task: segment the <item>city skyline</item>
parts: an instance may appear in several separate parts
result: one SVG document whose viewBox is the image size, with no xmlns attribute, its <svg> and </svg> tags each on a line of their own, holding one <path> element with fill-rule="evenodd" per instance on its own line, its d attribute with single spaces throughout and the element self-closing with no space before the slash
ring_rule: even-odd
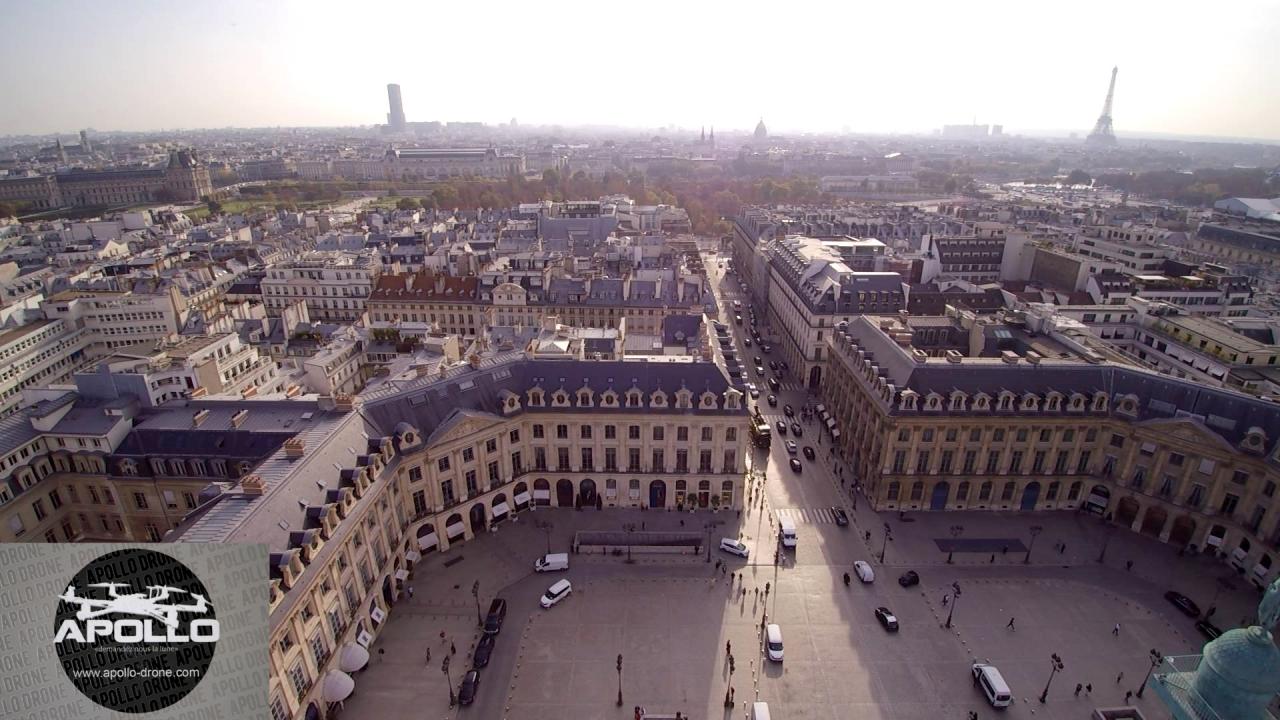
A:
<svg viewBox="0 0 1280 720">
<path fill-rule="evenodd" d="M 972 121 L 1003 125 L 1007 134 L 1087 133 L 1098 115 L 1111 66 L 1122 67 L 1116 90 L 1115 129 L 1117 136 L 1166 135 L 1275 140 L 1280 94 L 1255 91 L 1280 82 L 1266 39 L 1280 29 L 1280 2 L 1243 2 L 1233 8 L 1232 38 L 1209 51 L 1188 54 L 1174 39 L 1185 30 L 1185 14 L 1164 6 L 1158 15 L 1130 7 L 1084 7 L 1072 16 L 1031 17 L 1009 5 L 988 5 L 984 14 L 928 3 L 908 11 L 883 8 L 801 8 L 768 23 L 772 37 L 760 38 L 759 7 L 654 9 L 649 20 L 606 10 L 585 21 L 572 11 L 513 23 L 477 24 L 502 12 L 440 7 L 428 14 L 410 6 L 372 5 L 355 17 L 340 5 L 282 3 L 264 6 L 229 0 L 215 14 L 140 1 L 103 7 L 71 0 L 10 8 L 10 26 L 29 29 L 0 51 L 0 75 L 9 100 L 0 111 L 0 135 L 45 134 L 89 127 L 132 132 L 168 128 L 369 126 L 386 122 L 388 82 L 401 85 L 408 121 L 472 121 L 540 125 L 698 128 L 713 123 L 723 133 L 750 129 L 762 114 L 773 132 L 929 134 L 943 125 Z M 438 33 L 429 45 L 385 43 L 385 25 L 392 19 L 399 28 L 476 27 L 477 33 Z M 39 74 L 29 66 L 46 39 L 40 27 L 58 27 L 64 42 Z M 549 92 L 566 75 L 590 93 Z M 529 52 L 546 59 L 544 71 L 511 60 Z M 615 42 L 616 31 L 632 30 L 638 42 L 633 50 Z M 662 52 L 643 51 L 655 30 L 663 35 Z M 565 34 L 575 40 L 565 47 L 536 40 Z M 821 106 L 786 98 L 824 97 Z M 932 22 L 897 31 L 922 15 Z M 634 100 L 638 86 L 653 102 Z M 1073 49 L 1083 36 L 1088 52 Z M 865 27 L 896 29 L 867 34 Z"/>
</svg>

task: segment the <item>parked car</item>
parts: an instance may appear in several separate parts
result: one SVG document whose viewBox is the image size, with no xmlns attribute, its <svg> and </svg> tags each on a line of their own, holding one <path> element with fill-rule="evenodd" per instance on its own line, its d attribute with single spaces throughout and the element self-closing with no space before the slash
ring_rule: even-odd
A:
<svg viewBox="0 0 1280 720">
<path fill-rule="evenodd" d="M 760 356 L 756 356 L 754 359 L 754 364 L 758 367 L 764 367 L 764 362 Z"/>
<path fill-rule="evenodd" d="M 1197 605 L 1189 598 L 1178 592 L 1170 590 L 1165 593 L 1164 597 L 1182 612 L 1189 617 L 1197 617 L 1202 613 Z"/>
<path fill-rule="evenodd" d="M 558 603 L 568 596 L 572 591 L 571 583 L 567 579 L 563 579 L 553 584 L 543 595 L 540 600 L 541 607 L 545 608 L 549 608 Z"/>
<path fill-rule="evenodd" d="M 778 365 L 776 360 L 770 360 L 768 364 L 769 368 L 776 371 L 778 369 Z"/>
<path fill-rule="evenodd" d="M 780 387 L 780 381 L 775 377 L 770 377 L 767 382 L 771 390 L 775 392 L 779 391 Z"/>
<path fill-rule="evenodd" d="M 781 420 L 776 423 L 777 432 L 781 435 L 786 435 L 787 430 L 787 426 L 785 422 Z"/>
<path fill-rule="evenodd" d="M 1207 620 L 1203 620 L 1196 623 L 1196 628 L 1204 635 L 1211 640 L 1218 638 L 1222 634 L 1222 630 Z"/>
<path fill-rule="evenodd" d="M 854 562 L 854 569 L 860 581 L 864 583 L 873 583 L 875 578 L 874 572 L 870 565 L 865 561 L 860 560 Z"/>
<path fill-rule="evenodd" d="M 487 666 L 496 640 L 496 635 L 483 634 L 479 641 L 473 654 L 473 667 L 478 669 Z"/>
<path fill-rule="evenodd" d="M 768 404 L 771 406 L 776 407 L 778 403 L 777 396 L 771 393 L 768 397 Z"/>
<path fill-rule="evenodd" d="M 479 683 L 479 674 L 477 670 L 472 669 L 465 674 L 459 687 L 458 698 L 459 704 L 464 706 L 472 704 L 475 699 Z"/>
<path fill-rule="evenodd" d="M 775 662 L 782 662 L 784 657 L 782 635 L 779 625 L 771 623 L 767 625 L 765 635 L 767 655 L 768 659 Z"/>
<path fill-rule="evenodd" d="M 752 342 L 751 338 L 748 337 L 743 339 L 743 343 L 745 347 L 750 347 L 752 346 Z"/>
<path fill-rule="evenodd" d="M 785 444 L 788 454 L 793 455 L 797 454 L 797 446 L 794 440 L 787 440 Z"/>
<path fill-rule="evenodd" d="M 722 538 L 720 542 L 720 550 L 744 558 L 749 557 L 749 550 L 745 544 L 738 540 L 729 538 Z"/>
<path fill-rule="evenodd" d="M 762 346 L 763 353 L 767 354 L 771 353 L 771 345 L 766 344 Z"/>
<path fill-rule="evenodd" d="M 795 457 L 790 457 L 789 464 L 793 472 L 800 473 L 802 470 L 802 465 L 799 459 Z"/>
<path fill-rule="evenodd" d="M 748 392 L 751 398 L 758 399 L 760 395 L 759 389 L 753 384 L 749 383 L 747 386 Z"/>
<path fill-rule="evenodd" d="M 791 425 L 791 431 L 796 437 L 800 437 L 804 434 L 801 426 L 798 422 L 793 422 Z"/>
<path fill-rule="evenodd" d="M 899 628 L 898 620 L 891 610 L 882 606 L 876 608 L 874 612 L 876 618 L 885 630 L 891 632 L 897 632 Z"/>
<path fill-rule="evenodd" d="M 844 527 L 848 525 L 849 521 L 847 514 L 843 508 L 837 506 L 830 509 L 838 526 Z"/>
<path fill-rule="evenodd" d="M 507 604 L 505 600 L 501 598 L 494 598 L 491 603 L 483 628 L 486 635 L 492 635 L 500 632 L 505 616 L 507 608 Z"/>
<path fill-rule="evenodd" d="M 910 570 L 899 577 L 898 582 L 903 588 L 915 586 L 919 584 L 920 580 L 918 573 Z"/>
<path fill-rule="evenodd" d="M 787 417 L 794 417 L 794 409 L 790 404 L 786 404 L 783 409 L 784 413 Z"/>
<path fill-rule="evenodd" d="M 806 458 L 810 460 L 815 460 L 815 453 L 814 449 L 810 446 L 805 446 L 803 449 L 803 453 Z"/>
</svg>

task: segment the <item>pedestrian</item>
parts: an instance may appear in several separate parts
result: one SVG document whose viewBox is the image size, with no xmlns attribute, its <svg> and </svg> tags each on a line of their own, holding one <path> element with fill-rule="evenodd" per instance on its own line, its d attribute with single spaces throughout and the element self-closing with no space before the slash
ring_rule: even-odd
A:
<svg viewBox="0 0 1280 720">
<path fill-rule="evenodd" d="M 1002 554 L 1007 554 L 1008 550 L 1008 546 L 1007 544 L 1003 546 L 1002 550 Z"/>
<path fill-rule="evenodd" d="M 734 657 L 731 653 L 728 658 L 731 675 L 735 670 L 735 661 Z"/>
<path fill-rule="evenodd" d="M 431 652 L 429 646 L 426 650 L 426 663 L 430 664 L 431 660 Z"/>
<path fill-rule="evenodd" d="M 1065 543 L 1062 543 L 1059 547 L 1059 553 L 1060 555 L 1064 553 L 1065 551 Z"/>
<path fill-rule="evenodd" d="M 1113 636 L 1118 636 L 1120 631 L 1120 627 L 1121 627 L 1119 623 L 1116 623 L 1113 628 L 1112 632 Z"/>
<path fill-rule="evenodd" d="M 1127 571 L 1131 571 L 1133 565 L 1133 561 L 1129 559 L 1126 563 L 1126 569 Z"/>
<path fill-rule="evenodd" d="M 1090 696 L 1092 691 L 1092 687 L 1091 683 L 1089 683 L 1085 685 L 1086 694 L 1090 694 Z"/>
<path fill-rule="evenodd" d="M 646 524 L 643 520 L 642 523 L 642 531 L 646 530 Z"/>
<path fill-rule="evenodd" d="M 407 592 L 410 599 L 412 599 L 412 598 L 414 594 L 414 590 L 412 585 L 408 585 L 410 586 L 407 586 Z"/>
<path fill-rule="evenodd" d="M 1134 693 L 1130 690 L 1131 691 L 1126 691 L 1125 698 L 1124 702 L 1127 704 L 1129 703 L 1133 694 Z"/>
<path fill-rule="evenodd" d="M 765 591 L 766 598 L 769 593 L 770 589 L 771 586 L 769 582 L 766 582 Z"/>
<path fill-rule="evenodd" d="M 1118 675 L 1116 681 L 1117 684 L 1120 684 L 1122 680 L 1124 675 L 1123 671 L 1121 671 Z"/>
<path fill-rule="evenodd" d="M 441 639 L 442 643 L 446 640 L 446 635 L 445 631 L 441 631 L 439 635 L 440 639 Z"/>
<path fill-rule="evenodd" d="M 1015 622 L 1015 618 L 1011 617 L 1009 621 L 1006 626 L 1008 629 L 1012 629 L 1016 630 L 1014 622 Z"/>
<path fill-rule="evenodd" d="M 727 575 L 727 566 L 722 566 L 721 570 L 722 574 L 722 576 Z"/>
<path fill-rule="evenodd" d="M 731 641 L 727 640 L 726 643 L 726 656 L 729 656 L 731 653 Z"/>
<path fill-rule="evenodd" d="M 680 526 L 683 527 L 684 527 L 684 522 L 682 518 L 679 522 Z"/>
<path fill-rule="evenodd" d="M 455 644 L 451 641 L 450 642 L 450 654 L 452 655 L 456 655 L 456 648 Z"/>
<path fill-rule="evenodd" d="M 995 555 L 993 552 L 990 557 L 990 561 L 993 565 L 995 561 Z"/>
<path fill-rule="evenodd" d="M 949 594 L 943 594 L 941 603 L 943 607 L 947 607 L 949 600 Z"/>
<path fill-rule="evenodd" d="M 1084 686 L 1080 683 L 1076 683 L 1074 695 L 1078 697 L 1080 693 Z"/>
</svg>

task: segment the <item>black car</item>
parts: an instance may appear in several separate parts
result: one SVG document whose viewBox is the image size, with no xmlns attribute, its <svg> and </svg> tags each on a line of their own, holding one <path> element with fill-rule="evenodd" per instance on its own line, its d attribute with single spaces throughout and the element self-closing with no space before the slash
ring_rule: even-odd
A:
<svg viewBox="0 0 1280 720">
<path fill-rule="evenodd" d="M 778 364 L 776 360 L 771 360 L 768 364 L 770 369 L 776 371 L 778 368 Z"/>
<path fill-rule="evenodd" d="M 770 377 L 768 380 L 768 384 L 771 389 L 776 392 L 780 389 L 780 384 L 779 380 L 775 377 Z"/>
<path fill-rule="evenodd" d="M 1164 597 L 1182 612 L 1189 617 L 1198 617 L 1200 614 L 1200 610 L 1196 604 L 1189 598 L 1176 591 L 1172 591 L 1165 592 Z"/>
<path fill-rule="evenodd" d="M 795 457 L 791 457 L 789 463 L 792 470 L 797 473 L 801 472 L 802 468 L 802 465 L 799 459 Z"/>
<path fill-rule="evenodd" d="M 479 675 L 478 671 L 473 669 L 467 672 L 464 676 L 459 687 L 458 696 L 458 701 L 461 706 L 469 705 L 473 703 L 478 690 L 479 680 Z"/>
<path fill-rule="evenodd" d="M 485 667 L 489 663 L 490 657 L 496 641 L 496 635 L 484 634 L 481 638 L 476 647 L 473 653 L 473 667 L 477 669 Z"/>
<path fill-rule="evenodd" d="M 908 571 L 898 578 L 899 585 L 905 588 L 918 585 L 920 581 L 919 575 L 914 571 Z"/>
<path fill-rule="evenodd" d="M 1197 622 L 1195 626 L 1201 633 L 1211 640 L 1218 638 L 1222 634 L 1222 630 L 1205 619 L 1204 621 Z"/>
<path fill-rule="evenodd" d="M 891 632 L 895 632 L 899 630 L 898 620 L 891 610 L 885 607 L 877 607 L 874 612 L 876 618 L 885 630 Z"/>
<path fill-rule="evenodd" d="M 836 525 L 843 527 L 847 526 L 849 521 L 846 513 L 843 508 L 837 507 L 833 507 L 831 511 L 835 519 Z"/>
<path fill-rule="evenodd" d="M 791 425 L 791 430 L 793 434 L 797 437 L 801 437 L 803 434 L 802 428 L 800 424 L 793 422 Z"/>
<path fill-rule="evenodd" d="M 780 435 L 786 435 L 787 427 L 785 421 L 779 420 L 776 424 L 777 430 Z"/>
<path fill-rule="evenodd" d="M 500 598 L 494 598 L 489 609 L 484 625 L 484 634 L 495 634 L 500 631 L 504 620 L 507 608 L 506 600 Z"/>
<path fill-rule="evenodd" d="M 768 397 L 768 405 L 776 407 L 778 402 L 776 395 L 770 394 Z"/>
<path fill-rule="evenodd" d="M 806 458 L 810 460 L 815 460 L 815 453 L 814 449 L 810 446 L 805 446 L 803 449 L 803 453 Z"/>
<path fill-rule="evenodd" d="M 784 414 L 788 417 L 794 417 L 794 408 L 788 404 L 783 407 Z"/>
</svg>

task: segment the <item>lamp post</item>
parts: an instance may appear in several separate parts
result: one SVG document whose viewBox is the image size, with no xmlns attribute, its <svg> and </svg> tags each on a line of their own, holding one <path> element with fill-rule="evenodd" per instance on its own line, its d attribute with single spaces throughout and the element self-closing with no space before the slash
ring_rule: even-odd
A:
<svg viewBox="0 0 1280 720">
<path fill-rule="evenodd" d="M 1230 576 L 1221 576 L 1217 578 L 1217 587 L 1214 595 L 1202 619 L 1208 620 L 1216 611 L 1216 602 L 1223 589 L 1234 589 L 1235 585 Z"/>
<path fill-rule="evenodd" d="M 631 535 L 636 529 L 636 525 L 633 523 L 627 523 L 623 525 L 623 529 L 627 532 L 627 563 L 633 563 L 632 554 L 632 548 Z"/>
<path fill-rule="evenodd" d="M 1136 693 L 1137 697 L 1141 698 L 1148 682 L 1155 668 L 1163 661 L 1164 657 L 1159 651 L 1153 649 L 1149 650 L 1150 664 L 1149 670 L 1146 677 Z"/>
<path fill-rule="evenodd" d="M 555 525 L 548 521 L 536 521 L 536 527 L 544 532 L 546 536 L 546 541 L 547 555 L 551 554 L 551 545 L 550 540 L 551 532 Z"/>
<path fill-rule="evenodd" d="M 1028 530 L 1031 537 L 1031 541 L 1028 547 L 1024 560 L 1024 564 L 1029 564 L 1031 553 L 1033 547 L 1037 536 L 1043 531 L 1043 527 L 1038 525 L 1033 525 Z"/>
<path fill-rule="evenodd" d="M 478 599 L 479 587 L 480 585 L 478 580 L 473 582 L 472 591 L 476 606 L 478 626 L 483 626 L 483 617 L 481 613 L 479 600 Z"/>
<path fill-rule="evenodd" d="M 1051 655 L 1051 673 L 1045 687 L 1043 692 L 1039 697 L 1039 702 L 1044 703 L 1047 701 L 1047 696 L 1052 680 L 1056 673 L 1065 667 L 1059 655 L 1055 653 Z"/>
<path fill-rule="evenodd" d="M 884 523 L 884 537 L 882 546 L 882 550 L 880 554 L 880 563 L 884 564 L 887 548 L 887 542 L 890 540 L 891 528 L 888 523 Z"/>
<path fill-rule="evenodd" d="M 1102 521 L 1107 527 L 1107 533 L 1105 537 L 1104 542 L 1097 560 L 1100 563 L 1104 562 L 1106 552 L 1111 538 L 1114 533 L 1115 527 L 1106 521 L 1105 516 Z"/>
<path fill-rule="evenodd" d="M 959 536 L 963 534 L 965 528 L 961 525 L 952 525 L 950 528 L 950 533 L 953 539 L 958 539 Z M 949 552 L 947 562 L 949 564 L 953 564 L 954 546 Z"/>
<path fill-rule="evenodd" d="M 442 671 L 446 676 L 449 692 L 449 706 L 452 707 L 456 704 L 457 699 L 453 689 L 449 672 L 451 657 L 450 655 L 445 655 L 442 662 Z"/>
<path fill-rule="evenodd" d="M 623 656 L 620 652 L 616 660 L 616 666 L 618 678 L 618 693 L 616 702 L 617 706 L 621 707 L 623 703 L 621 679 Z"/>
<path fill-rule="evenodd" d="M 706 536 L 706 555 L 705 560 L 708 564 L 711 562 L 710 539 L 712 530 L 715 526 L 715 522 L 708 522 L 704 524 L 704 528 Z"/>
<path fill-rule="evenodd" d="M 958 581 L 952 583 L 953 592 L 948 615 L 946 626 L 948 629 L 952 627 L 952 619 L 958 598 L 961 594 L 961 588 Z"/>
</svg>

